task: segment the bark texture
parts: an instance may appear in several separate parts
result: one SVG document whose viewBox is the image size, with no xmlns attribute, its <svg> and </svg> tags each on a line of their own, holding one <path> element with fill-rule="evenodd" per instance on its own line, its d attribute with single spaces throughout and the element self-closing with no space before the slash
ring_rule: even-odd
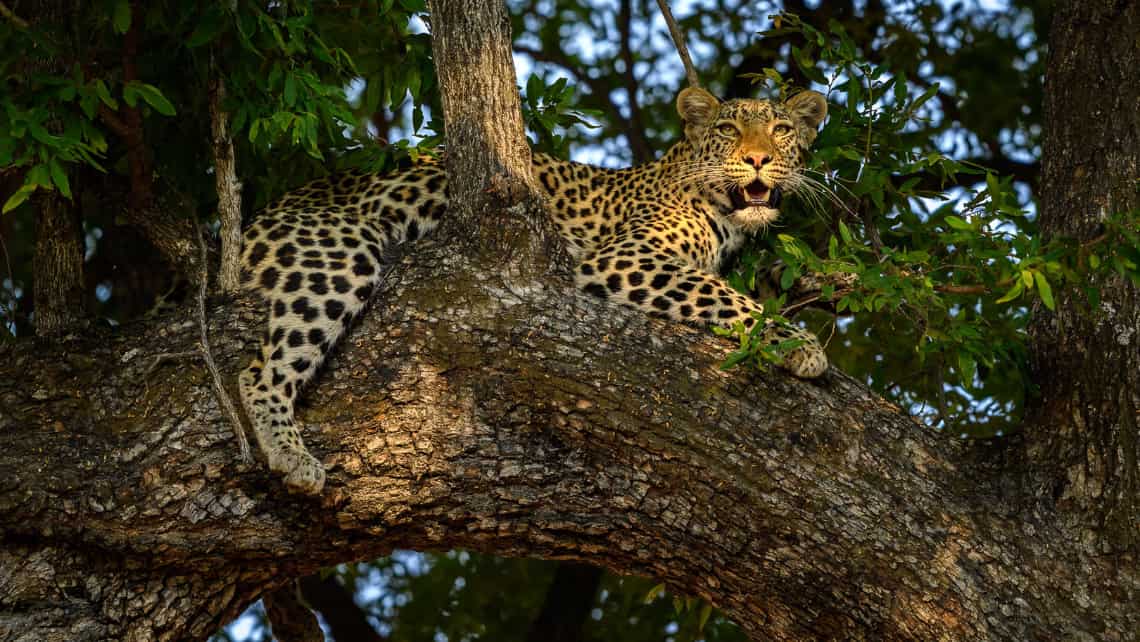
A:
<svg viewBox="0 0 1140 642">
<path fill-rule="evenodd" d="M 33 258 L 34 332 L 41 337 L 55 337 L 77 329 L 85 317 L 84 276 L 84 245 L 81 219 L 75 201 L 53 189 L 41 190 L 36 200 L 36 243 Z M 34 24 L 60 24 L 64 40 L 69 45 L 75 44 L 70 8 L 66 0 L 41 0 L 31 7 Z M 39 73 L 58 74 L 67 67 L 67 61 L 60 58 L 58 52 L 38 48 L 30 53 L 23 72 L 30 75 Z M 57 135 L 63 130 L 62 123 L 53 117 L 47 123 L 48 129 Z M 70 182 L 74 185 L 74 171 Z"/>
<path fill-rule="evenodd" d="M 1067 291 L 1059 298 L 1056 315 L 1041 307 L 1034 311 L 1032 354 L 1035 379 L 1041 389 L 1040 404 L 1026 428 L 1026 452 L 1033 471 L 1030 491 L 1043 511 L 1056 509 L 1080 535 L 1080 541 L 1091 550 L 1100 550 L 1107 564 L 1123 549 L 1134 556 L 1140 548 L 1140 398 L 1140 291 L 1119 276 L 1097 283 L 1103 297 L 1099 308 L 1090 310 L 1082 294 Z M 1086 241 L 1102 233 L 1101 223 L 1109 214 L 1140 210 L 1140 83 L 1136 82 L 1140 61 L 1140 3 L 1106 0 L 1059 2 L 1051 34 L 1046 96 L 1040 223 L 1044 237 L 1067 236 Z"/>
<path fill-rule="evenodd" d="M 259 467 L 243 469 L 200 364 L 166 364 L 150 372 L 154 355 L 194 347 L 195 325 L 176 319 L 47 350 L 24 342 L 0 353 L 0 469 L 11 471 L 0 488 L 0 640 L 200 639 L 233 617 L 260 593 L 329 564 L 384 555 L 396 547 L 435 551 L 454 548 L 582 561 L 627 573 L 659 577 L 674 590 L 704 596 L 758 639 L 1134 639 L 1139 628 L 1137 563 L 1125 554 L 1112 560 L 1086 556 L 1064 525 L 1044 515 L 1020 514 L 985 482 L 992 471 L 968 468 L 960 445 L 928 432 L 839 372 L 817 383 L 718 371 L 726 344 L 708 334 L 581 298 L 548 279 L 521 289 L 498 274 L 474 268 L 445 243 L 421 245 L 308 395 L 305 439 L 330 469 L 329 488 L 320 502 L 291 498 Z M 235 373 L 251 354 L 262 319 L 257 307 L 213 309 L 211 333 L 222 369 Z"/>
<path fill-rule="evenodd" d="M 531 155 L 526 139 L 512 58 L 509 16 L 502 0 L 430 0 L 432 49 L 441 91 L 447 143 L 448 190 L 450 203 L 446 225 L 455 230 L 465 230 L 459 240 L 468 246 L 488 251 L 488 259 L 516 267 L 530 264 L 543 271 L 550 265 L 567 265 L 560 238 L 543 213 L 537 183 L 531 173 Z"/>
<path fill-rule="evenodd" d="M 81 224 L 74 203 L 56 192 L 43 193 L 37 200 L 36 241 L 33 263 L 35 305 L 33 323 L 36 335 L 40 337 L 56 337 L 74 330 L 84 318 L 85 287 L 83 269 L 83 236 Z"/>
<path fill-rule="evenodd" d="M 220 223 L 221 261 L 218 276 L 218 286 L 223 293 L 236 293 L 240 286 L 240 259 L 242 244 L 241 219 L 241 184 L 237 178 L 234 145 L 229 126 L 229 116 L 223 105 L 226 96 L 224 79 L 217 75 L 210 82 L 210 109 L 215 181 L 218 198 L 218 214 Z"/>
</svg>

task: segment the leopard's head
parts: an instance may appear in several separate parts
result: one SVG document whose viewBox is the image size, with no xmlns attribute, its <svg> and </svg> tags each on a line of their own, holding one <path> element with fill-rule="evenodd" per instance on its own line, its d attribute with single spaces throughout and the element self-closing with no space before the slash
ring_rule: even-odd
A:
<svg viewBox="0 0 1140 642">
<path fill-rule="evenodd" d="M 778 217 L 782 194 L 796 192 L 807 149 L 815 139 L 817 131 L 827 112 L 827 101 L 816 91 L 801 91 L 784 102 L 747 99 L 736 99 L 722 102 L 702 88 L 687 88 L 678 95 L 677 106 L 693 156 L 680 170 L 680 175 L 701 184 L 702 191 L 721 206 L 722 211 L 735 223 L 752 231 L 768 225 Z"/>
</svg>

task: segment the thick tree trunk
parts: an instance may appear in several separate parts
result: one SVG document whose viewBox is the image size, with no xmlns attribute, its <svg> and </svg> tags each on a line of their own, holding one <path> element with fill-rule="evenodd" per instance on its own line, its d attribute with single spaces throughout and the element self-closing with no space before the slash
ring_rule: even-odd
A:
<svg viewBox="0 0 1140 642">
<path fill-rule="evenodd" d="M 448 191 L 451 204 L 445 225 L 464 232 L 458 238 L 464 246 L 486 254 L 485 259 L 512 268 L 532 266 L 541 272 L 551 265 L 566 267 L 566 259 L 559 236 L 544 214 L 537 184 L 531 172 L 531 154 L 526 141 L 511 52 L 510 21 L 502 0 L 430 0 L 433 56 L 440 84 L 447 142 Z"/>
<path fill-rule="evenodd" d="M 1092 555 L 1098 549 L 1108 564 L 1122 551 L 1128 551 L 1133 564 L 1140 549 L 1140 388 L 1140 292 L 1124 278 L 1114 277 L 1098 283 L 1102 300 L 1099 308 L 1090 311 L 1083 295 L 1068 291 L 1059 298 L 1055 315 L 1039 305 L 1032 326 L 1034 379 L 1041 389 L 1040 404 L 1025 431 L 1026 452 L 1032 471 L 1029 490 L 1043 510 L 1057 509 Z M 1140 83 L 1136 83 L 1140 60 L 1140 3 L 1105 0 L 1072 0 L 1058 4 L 1050 39 L 1050 60 L 1046 79 L 1045 126 L 1040 222 L 1044 237 L 1067 236 L 1088 241 L 1102 232 L 1101 225 L 1108 214 L 1140 210 Z"/>
<path fill-rule="evenodd" d="M 35 304 L 33 322 L 36 335 L 42 337 L 56 337 L 74 330 L 85 317 L 85 297 L 83 269 L 83 235 L 80 221 L 74 203 L 55 192 L 47 192 L 37 199 L 38 208 L 36 220 L 36 243 L 33 261 L 34 289 Z"/>
</svg>

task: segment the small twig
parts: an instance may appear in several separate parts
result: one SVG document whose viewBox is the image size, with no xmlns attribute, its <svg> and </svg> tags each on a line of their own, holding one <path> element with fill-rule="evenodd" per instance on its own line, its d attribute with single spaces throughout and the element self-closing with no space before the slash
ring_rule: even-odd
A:
<svg viewBox="0 0 1140 642">
<path fill-rule="evenodd" d="M 197 298 L 197 320 L 200 330 L 200 349 L 207 368 L 212 376 L 215 393 L 223 410 L 231 421 L 234 433 L 238 443 L 241 461 L 246 464 L 254 463 L 249 444 L 243 430 L 242 424 L 235 405 L 224 387 L 223 381 L 212 355 L 208 335 L 205 311 L 205 304 L 208 281 L 208 252 L 206 242 L 199 227 L 196 235 L 200 252 L 200 280 Z"/>
<path fill-rule="evenodd" d="M 683 33 L 677 24 L 668 5 L 667 0 L 657 0 L 658 4 L 669 29 L 670 33 L 686 71 L 687 80 L 690 87 L 700 87 L 699 77 L 692 63 Z"/>
<path fill-rule="evenodd" d="M 27 30 L 31 27 L 28 22 L 17 15 L 3 2 L 0 2 L 0 15 L 8 19 L 13 25 L 22 30 Z"/>
</svg>

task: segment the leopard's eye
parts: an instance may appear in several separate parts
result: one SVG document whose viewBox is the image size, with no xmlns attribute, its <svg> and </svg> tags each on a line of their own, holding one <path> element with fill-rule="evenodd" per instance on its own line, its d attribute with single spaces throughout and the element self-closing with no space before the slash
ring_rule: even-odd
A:
<svg viewBox="0 0 1140 642">
<path fill-rule="evenodd" d="M 782 123 L 777 123 L 773 126 L 772 131 L 774 135 L 785 135 L 789 134 L 794 130 L 790 124 L 780 122 Z"/>
<path fill-rule="evenodd" d="M 738 130 L 736 126 L 732 124 L 728 123 L 722 123 L 716 127 L 717 132 L 722 135 L 734 137 L 738 135 Z"/>
</svg>

